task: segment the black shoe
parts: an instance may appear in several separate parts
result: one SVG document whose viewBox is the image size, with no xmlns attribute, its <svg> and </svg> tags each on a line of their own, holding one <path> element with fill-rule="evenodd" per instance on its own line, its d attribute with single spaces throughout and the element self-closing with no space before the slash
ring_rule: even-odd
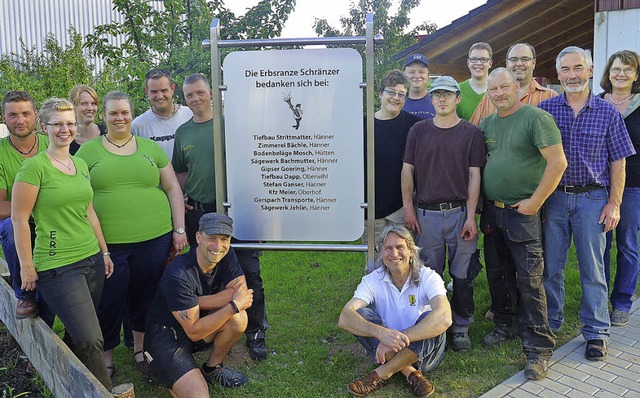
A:
<svg viewBox="0 0 640 398">
<path fill-rule="evenodd" d="M 249 355 L 253 360 L 261 361 L 267 359 L 268 355 L 268 351 L 266 347 L 265 341 L 265 337 L 264 332 L 261 331 L 247 335 L 246 345 L 247 344 Z"/>
<path fill-rule="evenodd" d="M 204 378 L 209 382 L 213 381 L 219 384 L 223 387 L 228 388 L 233 388 L 242 386 L 248 382 L 248 378 L 240 372 L 234 369 L 228 367 L 224 367 L 220 364 L 213 368 L 213 370 L 209 373 L 206 372 L 203 367 L 199 368 Z"/>
<path fill-rule="evenodd" d="M 481 345 L 486 348 L 495 348 L 499 346 L 503 343 L 508 340 L 515 339 L 516 336 L 500 329 L 496 328 L 491 332 L 484 336 L 481 341 Z"/>
<path fill-rule="evenodd" d="M 531 380 L 540 380 L 546 378 L 548 369 L 548 362 L 546 359 L 538 358 L 531 358 L 527 360 L 525 365 L 524 376 Z"/>
</svg>

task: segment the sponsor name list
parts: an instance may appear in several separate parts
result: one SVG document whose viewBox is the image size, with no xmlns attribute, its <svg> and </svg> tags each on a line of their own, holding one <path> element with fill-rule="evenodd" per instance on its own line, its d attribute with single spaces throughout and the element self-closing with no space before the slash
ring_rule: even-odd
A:
<svg viewBox="0 0 640 398">
<path fill-rule="evenodd" d="M 253 198 L 254 203 L 260 204 L 260 210 L 269 212 L 308 211 L 330 211 L 332 206 L 337 200 L 329 186 L 330 175 L 336 172 L 339 160 L 334 149 L 335 134 L 314 133 L 312 134 L 252 134 L 252 140 L 254 145 L 250 162 L 252 168 L 257 168 L 262 187 L 258 195 Z"/>
</svg>

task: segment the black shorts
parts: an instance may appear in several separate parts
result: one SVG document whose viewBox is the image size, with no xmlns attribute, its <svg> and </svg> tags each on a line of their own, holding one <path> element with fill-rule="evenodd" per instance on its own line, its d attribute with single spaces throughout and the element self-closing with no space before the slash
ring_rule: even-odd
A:
<svg viewBox="0 0 640 398">
<path fill-rule="evenodd" d="M 145 355 L 149 361 L 157 379 L 164 385 L 170 388 L 183 376 L 190 371 L 199 367 L 196 363 L 192 353 L 203 348 L 202 340 L 196 343 L 191 341 L 181 328 L 173 328 L 161 325 L 147 323 L 147 326 L 144 341 Z"/>
</svg>

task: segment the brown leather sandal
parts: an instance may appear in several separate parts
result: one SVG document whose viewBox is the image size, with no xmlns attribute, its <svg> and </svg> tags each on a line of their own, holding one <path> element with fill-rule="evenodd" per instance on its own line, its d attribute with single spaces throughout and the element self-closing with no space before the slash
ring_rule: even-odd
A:
<svg viewBox="0 0 640 398">
<path fill-rule="evenodd" d="M 410 373 L 407 379 L 410 385 L 413 395 L 417 397 L 426 397 L 430 395 L 434 392 L 434 388 L 432 384 L 425 378 L 420 370 L 417 370 L 411 373 Z"/>
<path fill-rule="evenodd" d="M 348 384 L 347 388 L 352 395 L 359 397 L 365 396 L 372 393 L 387 384 L 389 380 L 382 380 L 379 376 L 375 370 L 368 374 L 353 381 Z"/>
</svg>

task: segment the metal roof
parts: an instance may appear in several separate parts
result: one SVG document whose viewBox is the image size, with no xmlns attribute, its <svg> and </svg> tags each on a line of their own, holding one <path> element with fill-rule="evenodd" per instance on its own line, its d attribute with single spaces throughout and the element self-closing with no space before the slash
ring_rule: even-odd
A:
<svg viewBox="0 0 640 398">
<path fill-rule="evenodd" d="M 595 5 L 593 0 L 490 0 L 485 4 L 472 10 L 466 15 L 458 19 L 395 56 L 396 61 L 402 59 L 413 53 L 422 53 L 430 60 L 430 73 L 451 75 L 460 81 L 466 79 L 470 76 L 466 63 L 469 48 L 474 42 L 485 41 L 493 47 L 493 68 L 505 65 L 506 52 L 511 45 L 518 42 L 527 42 L 535 47 L 537 54 L 537 61 L 534 75 L 556 80 L 555 57 L 565 47 L 571 45 L 592 49 L 594 40 L 594 15 Z"/>
</svg>

